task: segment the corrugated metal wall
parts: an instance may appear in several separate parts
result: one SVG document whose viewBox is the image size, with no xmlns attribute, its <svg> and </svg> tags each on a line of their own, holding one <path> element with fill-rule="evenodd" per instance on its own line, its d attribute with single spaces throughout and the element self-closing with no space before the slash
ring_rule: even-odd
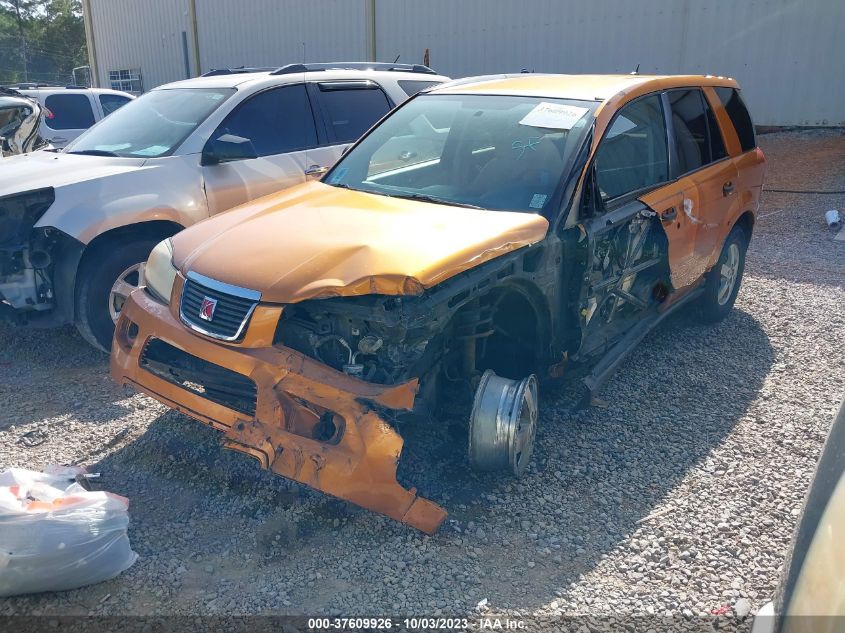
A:
<svg viewBox="0 0 845 633">
<path fill-rule="evenodd" d="M 144 89 L 148 90 L 163 83 L 186 78 L 182 39 L 182 31 L 190 33 L 189 0 L 90 0 L 91 14 L 97 58 L 98 79 L 100 87 L 109 87 L 108 71 L 141 68 Z"/>
<path fill-rule="evenodd" d="M 364 7 L 361 0 L 241 0 L 196 0 L 200 53 L 203 70 L 240 66 L 279 66 L 289 63 L 306 61 L 367 60 Z"/>
<path fill-rule="evenodd" d="M 554 0 L 383 0 L 377 3 L 377 49 L 379 58 L 392 60 L 398 53 L 407 61 L 421 61 L 424 48 L 429 47 L 433 67 L 452 76 L 530 70 L 548 72 L 585 73 L 631 72 L 639 64 L 641 73 L 701 73 L 737 77 L 759 125 L 845 125 L 845 0 Z"/>
<path fill-rule="evenodd" d="M 845 32 L 845 0 L 563 0 L 376 0 L 376 48 L 379 61 L 421 62 L 424 49 L 430 48 L 431 64 L 439 71 L 454 77 L 527 69 L 550 72 L 630 72 L 639 64 L 641 73 L 705 73 L 735 76 L 740 82 L 758 125 L 845 125 L 845 83 L 841 66 L 844 56 L 841 33 Z M 202 68 L 245 65 L 273 65 L 301 61 L 359 60 L 369 57 L 368 0 L 196 0 Z M 180 31 L 189 29 L 188 0 L 91 0 L 101 82 L 109 69 L 142 67 L 146 88 L 185 76 Z"/>
</svg>

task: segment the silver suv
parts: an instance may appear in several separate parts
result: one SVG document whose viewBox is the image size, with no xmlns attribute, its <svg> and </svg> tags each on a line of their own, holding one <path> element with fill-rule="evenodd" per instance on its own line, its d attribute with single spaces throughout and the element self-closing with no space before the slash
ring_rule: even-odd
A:
<svg viewBox="0 0 845 633">
<path fill-rule="evenodd" d="M 323 175 L 347 147 L 393 107 L 419 91 L 448 80 L 423 65 L 336 63 L 289 65 L 275 70 L 242 69 L 213 71 L 202 77 L 162 86 L 123 106 L 58 153 L 40 152 L 0 159 L 0 310 L 10 313 L 17 321 L 47 326 L 75 323 L 83 336 L 96 346 L 109 350 L 116 320 L 129 293 L 144 282 L 144 262 L 155 244 L 196 222 L 240 204 Z"/>
</svg>

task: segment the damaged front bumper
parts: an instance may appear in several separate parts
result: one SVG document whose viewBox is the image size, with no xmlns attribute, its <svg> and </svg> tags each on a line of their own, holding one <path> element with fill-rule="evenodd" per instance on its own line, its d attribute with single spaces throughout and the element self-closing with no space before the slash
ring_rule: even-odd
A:
<svg viewBox="0 0 845 633">
<path fill-rule="evenodd" d="M 116 383 L 135 387 L 161 402 L 223 432 L 223 446 L 256 457 L 262 468 L 407 524 L 432 535 L 448 515 L 442 507 L 401 486 L 395 476 L 404 440 L 378 412 L 385 410 L 411 410 L 417 390 L 417 379 L 393 386 L 371 384 L 336 371 L 292 349 L 272 344 L 273 332 L 282 308 L 259 305 L 252 316 L 250 330 L 240 346 L 217 343 L 188 331 L 170 309 L 140 290 L 132 294 L 122 310 L 112 349 L 111 372 Z"/>
</svg>

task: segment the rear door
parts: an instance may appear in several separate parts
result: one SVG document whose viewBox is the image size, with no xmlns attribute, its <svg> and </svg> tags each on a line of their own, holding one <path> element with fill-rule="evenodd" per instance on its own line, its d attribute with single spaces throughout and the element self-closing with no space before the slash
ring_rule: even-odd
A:
<svg viewBox="0 0 845 633">
<path fill-rule="evenodd" d="M 305 84 L 294 84 L 267 89 L 250 97 L 236 107 L 224 120 L 213 134 L 211 140 L 227 134 L 248 139 L 258 157 L 203 166 L 204 184 L 211 214 L 219 213 L 256 198 L 305 182 L 305 170 L 308 164 L 307 152 L 319 146 L 320 142 L 310 100 Z"/>
<path fill-rule="evenodd" d="M 67 92 L 48 93 L 42 102 L 48 111 L 44 113 L 43 127 L 45 139 L 57 148 L 62 148 L 80 135 L 96 122 L 98 107 L 89 92 Z"/>
<path fill-rule="evenodd" d="M 737 168 L 727 151 L 725 142 L 713 111 L 699 87 L 667 91 L 666 96 L 671 114 L 671 126 L 674 138 L 675 174 L 683 182 L 689 182 L 681 208 L 693 242 L 691 257 L 684 272 L 684 285 L 695 282 L 717 259 L 728 227 L 737 215 Z"/>
<path fill-rule="evenodd" d="M 313 101 L 319 110 L 327 140 L 326 145 L 308 151 L 308 167 L 305 175 L 310 178 L 319 178 L 339 159 L 346 147 L 353 143 L 395 106 L 380 85 L 372 80 L 337 80 L 311 83 L 309 87 Z"/>
</svg>

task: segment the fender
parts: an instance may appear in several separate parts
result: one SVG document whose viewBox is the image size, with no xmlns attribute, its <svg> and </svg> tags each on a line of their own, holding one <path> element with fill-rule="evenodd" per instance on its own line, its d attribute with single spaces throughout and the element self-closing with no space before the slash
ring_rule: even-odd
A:
<svg viewBox="0 0 845 633">
<path fill-rule="evenodd" d="M 189 226 L 208 217 L 208 208 L 199 170 L 199 157 L 195 155 L 182 155 L 147 160 L 140 165 L 111 169 L 97 177 L 85 179 L 57 186 L 55 202 L 34 227 L 53 227 L 86 245 L 102 234 L 121 227 L 153 221 L 167 221 L 183 226 Z M 104 160 L 100 157 L 70 156 L 74 159 Z"/>
</svg>

